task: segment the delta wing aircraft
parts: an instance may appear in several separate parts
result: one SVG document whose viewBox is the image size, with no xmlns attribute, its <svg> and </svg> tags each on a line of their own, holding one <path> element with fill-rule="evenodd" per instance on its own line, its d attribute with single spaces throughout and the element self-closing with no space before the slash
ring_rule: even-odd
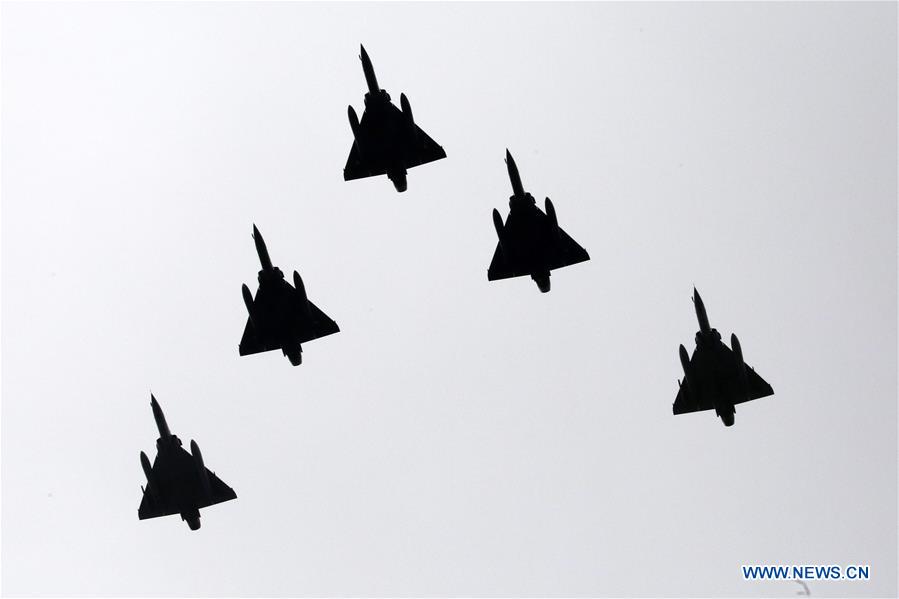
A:
<svg viewBox="0 0 899 599">
<path fill-rule="evenodd" d="M 744 362 L 740 343 L 735 334 L 731 334 L 731 349 L 721 341 L 721 334 L 715 329 L 710 327 L 703 301 L 694 287 L 693 301 L 700 329 L 695 336 L 696 347 L 691 358 L 683 344 L 679 348 L 680 359 L 685 375 L 683 380 L 679 382 L 679 390 L 673 405 L 674 415 L 713 409 L 727 427 L 734 425 L 735 405 L 774 394 L 772 387 L 757 374 L 754 369 Z"/>
<path fill-rule="evenodd" d="M 242 287 L 242 295 L 249 315 L 239 347 L 240 356 L 278 349 L 296 366 L 302 363 L 302 343 L 339 332 L 338 325 L 308 299 L 303 281 L 297 271 L 293 272 L 294 287 L 285 281 L 283 272 L 272 264 L 264 240 L 254 224 L 253 237 L 262 268 L 258 274 L 259 287 L 255 299 L 245 283 Z"/>
<path fill-rule="evenodd" d="M 200 509 L 237 498 L 235 492 L 212 472 L 206 468 L 198 445 L 192 439 L 189 453 L 182 448 L 180 439 L 175 435 L 171 434 L 162 411 L 155 397 L 151 393 L 151 406 L 160 437 L 157 441 L 157 454 L 152 466 L 145 452 L 140 452 L 140 461 L 147 480 L 147 488 L 142 487 L 143 497 L 137 514 L 141 520 L 179 513 L 192 531 L 200 528 Z"/>
<path fill-rule="evenodd" d="M 364 47 L 360 46 L 361 50 L 360 57 L 368 89 L 364 99 L 365 107 L 361 122 L 352 106 L 348 106 L 348 115 L 354 140 L 344 171 L 344 180 L 351 180 L 386 174 L 394 184 L 397 191 L 402 192 L 407 189 L 407 169 L 447 157 L 445 151 L 414 122 L 410 104 L 404 93 L 400 97 L 400 110 L 393 104 L 388 93 L 379 87 L 372 64 Z"/>
<path fill-rule="evenodd" d="M 509 199 L 510 212 L 504 224 L 498 209 L 493 209 L 493 222 L 499 240 L 491 263 L 488 269 L 488 280 L 492 281 L 514 277 L 530 275 L 542 293 L 550 291 L 550 271 L 589 260 L 588 252 L 559 227 L 555 207 L 548 196 L 545 201 L 546 214 L 539 209 L 533 196 L 524 190 L 516 164 L 510 153 L 506 149 L 506 163 L 514 194 Z"/>
</svg>

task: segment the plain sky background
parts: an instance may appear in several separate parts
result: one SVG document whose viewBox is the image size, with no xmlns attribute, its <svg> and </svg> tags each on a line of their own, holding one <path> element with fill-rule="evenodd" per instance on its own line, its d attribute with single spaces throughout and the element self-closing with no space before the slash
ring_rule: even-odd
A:
<svg viewBox="0 0 899 599">
<path fill-rule="evenodd" d="M 2 592 L 7 595 L 585 595 L 794 596 L 796 582 L 744 582 L 741 564 L 871 564 L 869 582 L 809 582 L 814 596 L 895 596 L 897 589 L 896 3 L 722 4 L 353 4 L 3 3 L 2 14 Z M 408 192 L 398 195 L 386 177 L 344 183 L 342 171 L 352 140 L 345 107 L 362 108 L 365 84 L 358 56 L 361 41 L 370 53 L 380 83 L 396 101 L 406 92 L 418 123 L 447 150 L 448 159 L 410 170 Z M 507 213 L 511 190 L 502 157 L 508 146 L 518 163 L 526 190 L 554 200 L 561 226 L 591 253 L 590 262 L 553 272 L 551 292 L 543 296 L 529 278 L 489 283 L 485 274 L 496 243 L 490 210 Z M 240 285 L 255 287 L 258 264 L 250 234 L 255 221 L 277 266 L 302 273 L 310 298 L 341 325 L 341 333 L 304 345 L 304 364 L 295 368 L 278 351 L 241 359 L 236 348 L 246 320 Z M 735 427 L 725 428 L 712 412 L 673 417 L 681 342 L 691 349 L 697 325 L 690 297 L 694 283 L 703 295 L 713 327 L 740 336 L 746 360 L 775 388 L 775 396 L 738 406 Z M 238 500 L 203 510 L 201 531 L 193 532 L 177 517 L 139 521 L 141 449 L 154 456 L 157 435 L 148 401 L 151 388 L 183 443 L 197 439 L 208 466 L 237 491 Z"/>
</svg>

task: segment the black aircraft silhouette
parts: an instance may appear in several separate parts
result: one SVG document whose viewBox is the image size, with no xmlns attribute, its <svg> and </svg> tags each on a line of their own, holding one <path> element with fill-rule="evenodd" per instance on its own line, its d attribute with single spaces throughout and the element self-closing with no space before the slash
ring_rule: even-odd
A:
<svg viewBox="0 0 899 599">
<path fill-rule="evenodd" d="M 744 362 L 741 346 L 736 336 L 732 334 L 730 350 L 721 340 L 721 336 L 716 329 L 711 328 L 702 299 L 694 287 L 693 301 L 700 328 L 695 337 L 696 347 L 691 358 L 682 344 L 679 349 L 680 358 L 685 375 L 683 381 L 679 381 L 679 391 L 673 405 L 673 414 L 680 414 L 714 409 L 727 427 L 734 425 L 735 405 L 741 403 L 774 394 L 772 387 Z"/>
<path fill-rule="evenodd" d="M 493 209 L 493 221 L 499 240 L 491 263 L 488 270 L 488 280 L 492 281 L 519 276 L 530 275 L 542 293 L 548 292 L 550 288 L 550 271 L 556 269 L 589 260 L 588 252 L 559 227 L 555 210 L 548 196 L 545 201 L 546 214 L 538 208 L 532 195 L 524 191 L 517 167 L 510 153 L 506 149 L 506 163 L 513 190 L 509 203 L 510 211 L 504 226 L 499 210 Z"/>
<path fill-rule="evenodd" d="M 297 271 L 293 272 L 294 287 L 285 281 L 283 272 L 272 265 L 262 236 L 254 224 L 253 237 L 262 267 L 258 274 L 259 288 L 254 299 L 247 285 L 242 285 L 242 295 L 249 315 L 239 347 L 240 356 L 280 349 L 295 367 L 302 362 L 301 343 L 339 332 L 337 324 L 310 301 L 307 297 L 304 285 Z"/>
<path fill-rule="evenodd" d="M 354 140 L 344 171 L 344 180 L 350 180 L 387 174 L 399 193 L 407 189 L 406 169 L 447 157 L 443 148 L 414 123 L 410 104 L 404 93 L 400 98 L 401 110 L 391 103 L 389 94 L 378 86 L 372 64 L 364 48 L 360 45 L 362 65 L 369 91 L 364 95 L 365 109 L 360 122 L 352 106 L 348 106 L 348 115 Z"/>
<path fill-rule="evenodd" d="M 143 496 L 138 512 L 140 520 L 180 513 L 182 520 L 186 520 L 191 530 L 200 529 L 200 516 L 199 509 L 237 498 L 235 492 L 212 472 L 205 467 L 201 453 L 195 441 L 190 442 L 191 453 L 185 451 L 179 438 L 170 432 L 161 409 L 155 398 L 151 393 L 151 406 L 160 437 L 157 441 L 157 454 L 152 466 L 143 450 L 140 454 L 141 464 L 147 479 L 147 489 L 142 488 Z"/>
</svg>

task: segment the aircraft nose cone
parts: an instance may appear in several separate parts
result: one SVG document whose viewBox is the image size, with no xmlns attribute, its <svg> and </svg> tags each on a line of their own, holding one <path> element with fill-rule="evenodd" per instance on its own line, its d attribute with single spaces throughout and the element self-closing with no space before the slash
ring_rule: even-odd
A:
<svg viewBox="0 0 899 599">
<path fill-rule="evenodd" d="M 364 69 L 369 70 L 373 67 L 369 56 L 363 45 L 360 44 L 360 60 L 362 61 Z"/>
</svg>

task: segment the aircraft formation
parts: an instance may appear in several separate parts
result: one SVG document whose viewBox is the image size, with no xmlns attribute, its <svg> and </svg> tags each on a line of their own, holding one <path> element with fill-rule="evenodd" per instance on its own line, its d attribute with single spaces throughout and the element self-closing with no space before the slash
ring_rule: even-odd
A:
<svg viewBox="0 0 899 599">
<path fill-rule="evenodd" d="M 447 157 L 444 149 L 415 123 L 408 98 L 401 93 L 399 108 L 391 102 L 390 94 L 379 87 L 371 60 L 361 45 L 360 58 L 368 90 L 364 97 L 364 112 L 360 121 L 352 105 L 347 109 L 353 141 L 344 171 L 344 181 L 386 175 L 398 192 L 406 192 L 408 169 Z M 588 252 L 560 227 L 555 206 L 547 196 L 542 211 L 533 196 L 524 189 L 516 163 L 507 148 L 505 160 L 512 188 L 506 220 L 496 208 L 492 214 L 498 241 L 487 271 L 488 282 L 529 275 L 543 294 L 549 292 L 551 271 L 590 260 Z M 337 323 L 311 301 L 298 270 L 293 270 L 292 285 L 272 262 L 265 242 L 254 223 L 252 236 L 261 266 L 255 297 L 245 283 L 241 288 L 248 316 L 238 347 L 239 356 L 278 350 L 296 367 L 302 363 L 302 344 L 340 331 Z M 730 349 L 721 340 L 720 332 L 710 327 L 704 303 L 694 287 L 693 300 L 699 326 L 692 355 L 680 344 L 679 353 L 684 375 L 673 404 L 674 415 L 714 409 L 727 428 L 734 424 L 735 405 L 774 394 L 772 387 L 745 362 L 739 340 L 732 334 Z M 152 465 L 144 451 L 139 454 L 147 482 L 138 512 L 140 520 L 179 513 L 192 531 L 200 528 L 199 509 L 237 498 L 235 492 L 206 467 L 197 444 L 191 440 L 190 454 L 181 447 L 181 441 L 170 432 L 158 402 L 151 393 L 151 407 L 159 433 L 157 455 Z"/>
</svg>

